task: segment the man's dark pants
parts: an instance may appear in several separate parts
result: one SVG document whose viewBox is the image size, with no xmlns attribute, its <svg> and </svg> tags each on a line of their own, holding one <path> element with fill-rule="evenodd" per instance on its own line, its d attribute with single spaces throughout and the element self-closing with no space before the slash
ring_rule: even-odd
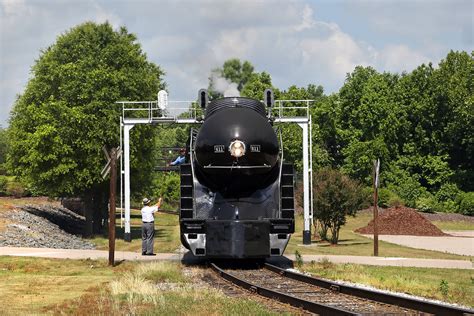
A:
<svg viewBox="0 0 474 316">
<path fill-rule="evenodd" d="M 148 223 L 143 222 L 142 225 L 142 254 L 153 254 L 154 238 L 155 231 L 154 228 L 154 222 L 150 222 Z"/>
</svg>

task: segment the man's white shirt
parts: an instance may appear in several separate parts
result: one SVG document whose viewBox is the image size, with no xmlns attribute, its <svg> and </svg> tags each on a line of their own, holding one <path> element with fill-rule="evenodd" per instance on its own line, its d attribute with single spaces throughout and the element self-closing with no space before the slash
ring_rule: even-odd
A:
<svg viewBox="0 0 474 316">
<path fill-rule="evenodd" d="M 143 222 L 150 222 L 154 221 L 154 213 L 158 211 L 158 206 L 154 205 L 156 206 L 146 206 L 141 209 L 142 219 Z"/>
</svg>

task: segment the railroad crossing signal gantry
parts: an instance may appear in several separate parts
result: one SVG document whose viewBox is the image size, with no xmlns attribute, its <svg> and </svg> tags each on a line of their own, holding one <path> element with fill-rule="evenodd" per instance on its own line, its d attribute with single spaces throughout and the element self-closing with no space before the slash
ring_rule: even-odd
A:
<svg viewBox="0 0 474 316">
<path fill-rule="evenodd" d="M 131 241 L 130 218 L 130 132 L 135 125 L 146 124 L 193 124 L 198 125 L 203 123 L 202 110 L 195 101 L 169 101 L 167 93 L 163 90 L 158 93 L 158 99 L 154 101 L 122 101 L 116 102 L 122 105 L 122 113 L 120 125 L 120 148 L 124 149 L 121 158 L 121 186 L 120 197 L 121 221 L 124 225 L 124 237 L 125 241 Z M 311 224 L 313 216 L 312 189 L 312 124 L 309 109 L 314 100 L 275 100 L 272 108 L 268 109 L 270 118 L 276 123 L 283 124 L 295 123 L 302 128 L 303 190 L 304 195 L 303 199 L 304 219 L 303 244 L 311 244 Z"/>
</svg>

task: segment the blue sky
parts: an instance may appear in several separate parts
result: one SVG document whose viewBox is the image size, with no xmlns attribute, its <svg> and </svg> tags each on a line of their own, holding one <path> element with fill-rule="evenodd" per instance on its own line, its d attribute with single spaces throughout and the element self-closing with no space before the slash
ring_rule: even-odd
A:
<svg viewBox="0 0 474 316">
<path fill-rule="evenodd" d="M 30 68 L 40 55 L 40 51 L 53 43 L 58 35 L 84 21 L 109 22 L 116 27 L 125 25 L 129 31 L 136 34 L 149 59 L 164 68 L 171 100 L 192 100 L 200 88 L 206 87 L 211 69 L 221 65 L 225 60 L 235 57 L 248 60 L 260 71 L 270 72 L 275 86 L 284 89 L 293 84 L 304 86 L 311 83 L 324 86 L 326 92 L 336 92 L 344 82 L 345 74 L 352 71 L 356 65 L 370 65 L 381 71 L 401 72 L 410 71 L 421 63 L 432 62 L 436 65 L 451 49 L 471 52 L 474 48 L 474 0 L 424 1 L 284 1 L 271 0 L 251 1 L 151 1 L 73 0 L 69 1 L 49 0 L 0 0 L 0 124 L 6 127 L 10 110 L 17 94 L 21 94 L 30 75 Z"/>
</svg>

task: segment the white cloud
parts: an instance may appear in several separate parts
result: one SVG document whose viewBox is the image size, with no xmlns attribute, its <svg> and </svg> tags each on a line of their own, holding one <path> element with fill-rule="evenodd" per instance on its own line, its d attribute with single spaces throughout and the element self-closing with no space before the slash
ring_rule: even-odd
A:
<svg viewBox="0 0 474 316">
<path fill-rule="evenodd" d="M 397 72 L 410 71 L 423 63 L 428 63 L 431 59 L 424 55 L 420 52 L 413 50 L 408 47 L 404 45 L 389 45 L 379 52 L 376 61 L 377 65 L 384 70 L 387 71 Z"/>
<path fill-rule="evenodd" d="M 295 26 L 295 30 L 299 32 L 300 31 L 307 29 L 312 28 L 316 23 L 313 18 L 313 11 L 309 5 L 306 5 L 303 9 L 302 16 L 302 20 L 300 25 Z"/>
<path fill-rule="evenodd" d="M 325 38 L 310 38 L 302 40 L 300 46 L 304 64 L 309 66 L 317 64 L 319 68 L 326 70 L 326 74 L 332 78 L 344 78 L 346 73 L 351 71 L 357 65 L 365 65 L 369 64 L 368 49 L 364 47 L 347 34 L 338 29 L 333 28 L 330 35 Z"/>
</svg>

